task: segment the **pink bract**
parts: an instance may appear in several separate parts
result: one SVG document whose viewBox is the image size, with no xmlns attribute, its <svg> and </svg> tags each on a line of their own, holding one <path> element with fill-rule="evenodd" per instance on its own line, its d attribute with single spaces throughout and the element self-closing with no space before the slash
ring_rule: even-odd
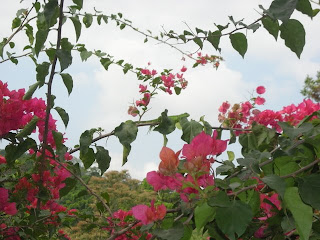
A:
<svg viewBox="0 0 320 240">
<path fill-rule="evenodd" d="M 165 217 L 166 213 L 166 208 L 163 204 L 156 207 L 154 205 L 154 200 L 152 200 L 151 205 L 151 207 L 149 207 L 145 205 L 138 205 L 132 208 L 132 212 L 134 217 L 138 220 L 140 220 L 142 224 L 146 225 L 153 222 L 158 220 L 162 220 Z"/>
<path fill-rule="evenodd" d="M 265 103 L 265 99 L 260 97 L 258 97 L 255 99 L 255 103 L 258 105 L 263 105 Z"/>
<path fill-rule="evenodd" d="M 256 92 L 259 94 L 264 94 L 266 90 L 264 86 L 259 86 L 256 88 Z"/>
</svg>

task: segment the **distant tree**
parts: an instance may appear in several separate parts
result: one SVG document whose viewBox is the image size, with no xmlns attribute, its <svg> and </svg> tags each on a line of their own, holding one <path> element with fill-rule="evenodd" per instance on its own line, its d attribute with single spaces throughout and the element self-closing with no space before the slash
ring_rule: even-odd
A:
<svg viewBox="0 0 320 240">
<path fill-rule="evenodd" d="M 102 177 L 98 174 L 96 168 L 89 169 L 82 171 L 83 178 L 88 186 L 96 193 L 100 195 L 107 192 L 110 200 L 108 204 L 113 211 L 120 209 L 129 210 L 134 206 L 140 204 L 149 204 L 152 199 L 157 199 L 157 195 L 146 181 L 142 181 L 132 178 L 127 170 L 117 171 L 107 171 Z M 87 221 L 74 221 L 69 227 L 64 229 L 72 239 L 82 240 L 93 239 L 97 240 L 100 239 L 106 239 L 108 236 L 108 232 L 103 229 L 105 222 L 99 220 L 100 212 L 97 207 L 97 201 L 90 195 L 81 195 L 86 192 L 86 191 L 84 186 L 79 184 L 69 192 L 66 196 L 61 199 L 61 203 L 69 209 L 75 208 L 79 210 L 79 214 L 84 215 L 92 211 L 97 218 L 88 218 Z M 168 206 L 173 206 L 170 202 Z"/>
<path fill-rule="evenodd" d="M 308 75 L 305 80 L 304 86 L 302 90 L 301 89 L 301 94 L 306 97 L 315 100 L 316 102 L 320 102 L 320 71 L 318 71 L 316 77 L 316 79 L 314 79 Z"/>
</svg>

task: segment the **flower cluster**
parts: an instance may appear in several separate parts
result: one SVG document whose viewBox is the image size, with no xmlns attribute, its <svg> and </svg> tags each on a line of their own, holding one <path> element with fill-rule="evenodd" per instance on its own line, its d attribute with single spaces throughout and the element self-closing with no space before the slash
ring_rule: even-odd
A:
<svg viewBox="0 0 320 240">
<path fill-rule="evenodd" d="M 160 153 L 160 157 L 161 161 L 159 165 L 159 171 L 155 171 L 149 172 L 146 179 L 149 184 L 152 185 L 155 191 L 167 189 L 174 190 L 180 193 L 181 199 L 187 202 L 189 201 L 191 196 L 198 196 L 201 190 L 202 189 L 214 184 L 214 178 L 210 166 L 214 161 L 213 156 L 220 154 L 226 150 L 227 144 L 227 140 L 221 140 L 217 139 L 217 134 L 215 131 L 212 137 L 203 132 L 193 138 L 190 144 L 185 144 L 182 149 L 181 156 L 182 154 L 181 160 L 179 160 L 180 151 L 176 153 L 169 148 L 163 147 Z M 180 161 L 184 162 L 181 169 L 178 168 Z M 178 172 L 181 170 L 182 173 Z"/>
<path fill-rule="evenodd" d="M 218 118 L 224 127 L 237 128 L 247 129 L 251 128 L 252 123 L 254 122 L 270 127 L 275 128 L 278 132 L 282 131 L 277 122 L 287 122 L 294 126 L 298 124 L 304 117 L 309 115 L 316 111 L 320 110 L 320 103 L 315 103 L 309 99 L 302 100 L 304 101 L 297 105 L 292 104 L 283 108 L 282 110 L 278 111 L 268 110 L 260 111 L 255 108 L 255 104 L 260 105 L 265 103 L 265 99 L 259 96 L 254 98 L 249 101 L 231 106 L 228 102 L 224 102 L 219 108 L 219 114 Z M 266 90 L 263 86 L 258 86 L 256 91 L 259 95 L 264 94 Z M 237 134 L 241 133 L 241 131 L 236 131 Z"/>
<path fill-rule="evenodd" d="M 6 134 L 10 131 L 22 129 L 26 125 L 32 120 L 34 116 L 39 118 L 37 125 L 39 133 L 39 140 L 42 141 L 44 132 L 46 111 L 46 105 L 44 99 L 33 98 L 29 100 L 22 100 L 25 93 L 25 89 L 20 89 L 17 91 L 14 90 L 10 91 L 7 86 L 7 83 L 0 82 L 0 137 Z M 53 119 L 51 115 L 49 117 L 49 122 L 48 143 L 55 147 L 55 143 L 53 138 L 52 131 L 56 131 L 56 120 Z"/>
<path fill-rule="evenodd" d="M 121 230 L 129 226 L 130 223 L 132 223 L 133 217 L 133 210 L 127 211 L 121 210 L 121 209 L 113 213 L 112 217 L 108 217 L 107 220 L 108 222 L 108 226 L 102 229 L 109 231 L 110 234 L 114 234 L 119 228 Z M 136 240 L 141 239 L 142 233 L 135 228 L 141 227 L 141 223 L 137 223 L 131 228 L 126 232 L 115 238 L 115 240 Z M 148 233 L 144 236 L 144 239 L 148 240 L 152 238 L 152 235 Z"/>
<path fill-rule="evenodd" d="M 45 150 L 45 156 L 42 156 L 42 152 L 41 148 L 38 149 L 29 149 L 30 156 L 34 155 L 35 158 L 42 159 L 45 163 L 40 171 L 35 163 L 36 172 L 18 175 L 12 185 L 14 187 L 8 190 L 0 185 L 0 214 L 15 215 L 20 210 L 29 215 L 36 208 L 40 208 L 40 210 L 49 210 L 51 215 L 46 218 L 45 223 L 58 226 L 58 213 L 64 212 L 68 213 L 66 208 L 57 203 L 60 196 L 59 192 L 65 185 L 64 181 L 72 175 L 67 170 L 54 161 L 56 157 L 49 150 Z M 43 141 L 43 136 L 45 129 L 46 108 L 45 100 L 34 98 L 27 100 L 22 99 L 25 93 L 24 89 L 10 91 L 5 83 L 0 81 L 0 137 L 2 137 L 11 131 L 18 131 L 22 129 L 36 116 L 38 119 L 36 126 L 39 140 Z M 56 131 L 56 121 L 49 114 L 49 119 L 47 143 L 52 149 L 56 148 L 53 136 L 52 131 Z M 9 231 L 13 237 L 5 239 L 21 239 L 15 233 L 18 228 L 14 227 L 8 227 L 2 228 L 0 232 L 0 236 L 7 236 Z M 0 165 L 3 165 L 1 170 L 5 170 L 11 168 L 8 164 L 4 156 L 0 156 Z M 46 201 L 39 202 L 39 195 L 41 190 L 43 195 L 46 190 Z M 68 160 L 72 159 L 71 154 L 65 154 L 65 159 Z M 17 201 L 16 199 L 20 199 L 19 204 L 9 201 L 9 199 L 14 199 L 13 201 Z"/>
<path fill-rule="evenodd" d="M 161 220 L 165 217 L 166 213 L 166 208 L 163 204 L 159 206 L 155 207 L 154 204 L 154 199 L 151 203 L 151 207 L 149 207 L 145 205 L 138 205 L 133 207 L 132 210 L 133 215 L 136 219 L 141 221 L 142 224 L 146 225 L 152 223 L 156 221 Z"/>
<path fill-rule="evenodd" d="M 220 65 L 220 62 L 223 61 L 223 58 L 219 56 L 211 55 L 209 56 L 208 54 L 204 55 L 200 52 L 198 52 L 197 55 L 197 59 L 195 64 L 194 67 L 198 66 L 199 64 L 201 65 L 205 65 L 209 63 L 213 64 L 213 67 L 217 69 Z"/>
<path fill-rule="evenodd" d="M 148 85 L 139 84 L 139 92 L 142 96 L 140 99 L 135 101 L 135 103 L 130 106 L 129 105 L 128 114 L 134 117 L 142 114 L 141 109 L 144 113 L 146 111 L 151 99 L 158 89 L 159 89 L 171 95 L 173 93 L 173 89 L 175 89 L 176 93 L 179 94 L 181 90 L 186 88 L 188 83 L 185 79 L 183 75 L 188 69 L 184 66 L 180 70 L 180 72 L 175 74 L 171 73 L 171 71 L 166 70 L 160 74 L 155 70 L 150 70 L 146 68 L 140 70 L 139 76 L 144 82 L 149 81 L 149 85 L 152 90 L 148 89 Z"/>
</svg>

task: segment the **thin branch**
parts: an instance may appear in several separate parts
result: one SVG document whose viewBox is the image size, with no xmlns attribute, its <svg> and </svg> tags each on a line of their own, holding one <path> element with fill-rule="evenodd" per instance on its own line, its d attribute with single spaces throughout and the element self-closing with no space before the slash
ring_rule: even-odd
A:
<svg viewBox="0 0 320 240">
<path fill-rule="evenodd" d="M 320 159 L 318 159 L 296 171 L 287 175 L 281 176 L 279 177 L 283 179 L 294 177 L 299 174 L 312 167 L 315 165 L 320 162 Z M 232 192 L 227 194 L 229 196 L 236 196 L 241 193 L 248 190 L 255 188 L 260 185 L 267 185 L 264 183 L 258 183 L 260 184 L 256 184 L 245 187 L 241 189 L 236 192 Z"/>
<path fill-rule="evenodd" d="M 112 212 L 108 205 L 104 202 L 102 198 L 91 190 L 91 188 L 77 175 L 66 167 L 60 162 L 54 159 L 53 159 L 57 164 L 66 170 L 75 178 L 85 187 L 90 194 L 96 198 L 97 198 L 98 201 L 102 203 L 105 209 L 109 212 L 109 213 L 111 217 L 113 213 Z"/>
<path fill-rule="evenodd" d="M 279 176 L 284 179 L 291 177 L 295 177 L 297 174 L 301 173 L 317 164 L 318 163 L 320 162 L 320 159 L 318 159 L 314 161 L 298 170 L 294 172 L 284 176 Z"/>
<path fill-rule="evenodd" d="M 119 236 L 125 233 L 133 227 L 138 223 L 140 222 L 138 221 L 136 221 L 130 224 L 125 228 L 119 231 L 112 234 L 111 237 L 110 237 L 106 240 L 113 240 L 117 238 Z"/>
<path fill-rule="evenodd" d="M 155 120 L 151 120 L 151 121 L 136 122 L 137 127 L 150 126 L 154 126 L 159 124 L 160 122 Z M 103 134 L 93 139 L 91 143 L 97 142 L 98 141 L 104 138 L 110 137 L 110 136 L 114 135 L 114 130 L 108 133 L 104 134 Z M 232 128 L 222 127 L 212 127 L 212 129 L 223 130 L 243 131 L 251 131 L 251 129 Z M 80 150 L 80 146 L 69 151 L 70 154 L 72 154 Z"/>
<path fill-rule="evenodd" d="M 31 18 L 27 20 L 27 18 L 30 13 L 34 7 L 33 5 L 30 10 L 27 13 L 24 19 L 21 24 L 14 33 L 7 38 L 6 42 L 5 42 L 3 47 L 7 45 L 18 32 L 22 30 L 25 25 L 27 24 L 32 20 L 38 17 L 36 16 Z"/>
<path fill-rule="evenodd" d="M 0 60 L 0 64 L 10 60 L 11 58 L 16 59 L 27 56 L 33 53 L 31 52 L 27 52 L 29 53 L 21 54 L 23 55 L 14 56 L 10 58 L 5 59 L 1 61 Z"/>
<path fill-rule="evenodd" d="M 194 215 L 194 212 L 192 212 L 187 219 L 183 224 L 184 225 L 186 225 L 190 222 Z"/>
<path fill-rule="evenodd" d="M 45 119 L 45 125 L 43 137 L 43 146 L 42 144 L 43 150 L 43 155 L 45 155 L 45 152 L 47 145 L 48 140 L 46 139 L 48 138 L 49 120 L 52 102 L 52 86 L 55 73 L 55 70 L 57 62 L 57 53 L 60 48 L 62 35 L 63 14 L 63 8 L 64 0 L 60 0 L 60 8 L 59 19 L 58 30 L 56 48 L 55 55 L 52 63 L 50 75 L 48 83 L 47 98 L 46 116 Z"/>
</svg>

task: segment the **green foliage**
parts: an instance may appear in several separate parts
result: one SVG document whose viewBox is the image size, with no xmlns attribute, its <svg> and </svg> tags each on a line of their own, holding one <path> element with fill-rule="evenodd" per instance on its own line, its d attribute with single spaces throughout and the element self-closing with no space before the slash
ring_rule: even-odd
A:
<svg viewBox="0 0 320 240">
<path fill-rule="evenodd" d="M 281 31 L 280 37 L 285 40 L 285 45 L 291 49 L 299 58 L 303 50 L 305 43 L 305 31 L 303 26 L 299 21 L 294 19 L 290 19 L 284 23 L 280 26 L 280 33 Z"/>
<path fill-rule="evenodd" d="M 313 77 L 307 76 L 304 82 L 304 86 L 301 92 L 302 95 L 308 98 L 310 98 L 317 102 L 320 102 L 320 71 L 318 71 L 316 77 L 316 79 L 311 78 Z"/>
<path fill-rule="evenodd" d="M 230 40 L 233 47 L 244 59 L 244 56 L 246 52 L 248 47 L 247 40 L 246 36 L 242 33 L 235 33 L 230 35 Z"/>
<path fill-rule="evenodd" d="M 138 129 L 136 125 L 133 121 L 129 120 L 128 121 L 121 123 L 114 131 L 114 135 L 117 136 L 120 142 L 123 146 L 123 161 L 122 165 L 124 165 L 128 160 L 127 158 L 129 154 L 131 149 L 131 145 L 130 145 L 136 138 L 138 131 Z"/>
<path fill-rule="evenodd" d="M 300 238 L 304 240 L 309 239 L 310 234 L 311 232 L 313 216 L 312 209 L 311 207 L 303 203 L 298 192 L 298 188 L 294 187 L 289 187 L 291 188 L 287 188 L 284 196 L 284 200 L 286 204 L 286 205 L 291 212 L 295 221 L 296 226 L 299 233 Z"/>
</svg>

